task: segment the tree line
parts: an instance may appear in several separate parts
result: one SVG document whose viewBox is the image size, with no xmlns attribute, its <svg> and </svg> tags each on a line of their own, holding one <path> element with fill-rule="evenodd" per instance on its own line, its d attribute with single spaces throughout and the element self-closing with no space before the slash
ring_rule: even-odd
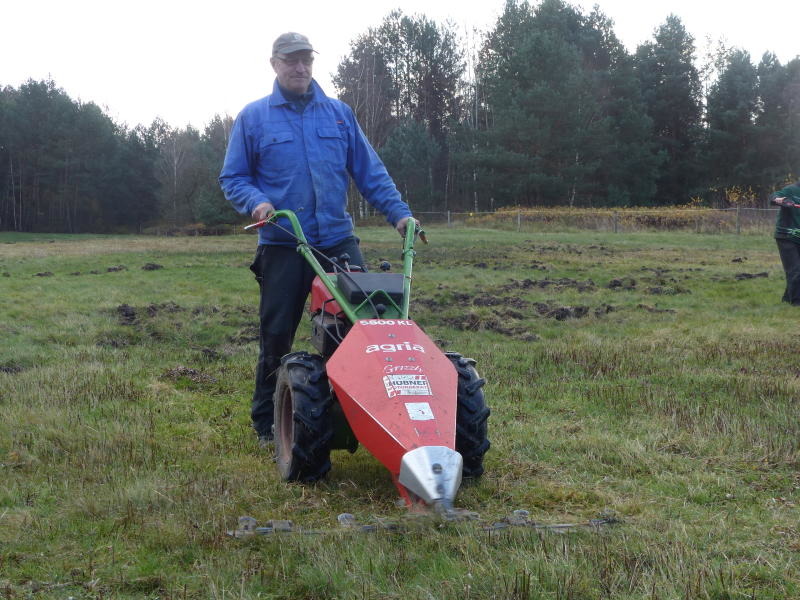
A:
<svg viewBox="0 0 800 600">
<path fill-rule="evenodd" d="M 94 103 L 75 102 L 51 80 L 38 82 L 30 80 L 17 89 L 6 87 L 0 91 L 0 230 L 63 232 L 140 232 L 151 226 L 179 227 L 188 223 L 216 224 L 230 221 L 231 217 L 216 180 L 232 119 L 215 116 L 202 133 L 190 127 L 177 129 L 158 119 L 148 126 L 125 127 L 117 124 Z"/>
<path fill-rule="evenodd" d="M 695 41 L 677 16 L 671 15 L 631 54 L 616 37 L 612 23 L 597 6 L 588 14 L 562 0 L 541 0 L 536 6 L 520 0 L 508 0 L 494 27 L 484 34 L 458 31 L 454 26 L 393 10 L 380 24 L 355 37 L 334 76 L 335 92 L 350 105 L 413 211 L 485 211 L 507 206 L 654 206 L 696 203 L 718 206 L 740 203 L 761 204 L 772 189 L 800 176 L 800 57 L 784 64 L 768 51 L 756 65 L 747 51 L 720 46 L 701 64 Z M 33 81 L 0 90 L 0 229 L 19 231 L 145 231 L 150 227 L 210 227 L 238 220 L 220 192 L 217 179 L 233 119 L 216 114 L 203 131 L 175 128 L 160 120 L 130 128 L 115 123 L 94 103 L 74 102 L 52 81 Z M 371 210 L 353 190 L 350 200 L 352 213 L 363 216 Z"/>
</svg>

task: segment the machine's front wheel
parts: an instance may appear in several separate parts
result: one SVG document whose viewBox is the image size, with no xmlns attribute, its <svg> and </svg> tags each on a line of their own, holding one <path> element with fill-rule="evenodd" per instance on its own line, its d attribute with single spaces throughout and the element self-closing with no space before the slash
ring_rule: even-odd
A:
<svg viewBox="0 0 800 600">
<path fill-rule="evenodd" d="M 490 447 L 490 443 L 487 436 L 488 427 L 486 423 L 491 410 L 486 406 L 483 389 L 486 380 L 480 377 L 474 367 L 476 363 L 473 359 L 465 358 L 460 354 L 453 352 L 447 352 L 447 357 L 453 364 L 458 374 L 457 408 L 456 423 L 456 450 L 463 456 L 463 477 L 468 478 L 478 477 L 484 473 L 483 458 Z"/>
<path fill-rule="evenodd" d="M 310 482 L 323 478 L 331 468 L 330 457 L 330 445 L 333 434 L 333 426 L 331 416 L 332 399 L 322 358 L 305 352 L 295 352 L 284 357 L 278 372 L 274 403 L 276 460 L 281 477 L 288 481 Z"/>
</svg>

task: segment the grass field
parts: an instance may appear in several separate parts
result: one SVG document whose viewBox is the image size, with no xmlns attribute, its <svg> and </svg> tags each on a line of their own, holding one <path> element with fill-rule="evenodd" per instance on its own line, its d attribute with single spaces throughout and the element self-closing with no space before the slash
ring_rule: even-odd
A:
<svg viewBox="0 0 800 600">
<path fill-rule="evenodd" d="M 491 411 L 486 472 L 481 481 L 463 484 L 456 504 L 481 515 L 479 521 L 450 523 L 412 517 L 396 504 L 397 494 L 387 472 L 367 452 L 335 452 L 330 476 L 316 486 L 281 483 L 269 453 L 259 450 L 249 426 L 248 410 L 257 345 L 257 287 L 248 269 L 255 237 L 163 238 L 0 234 L 0 598 L 392 598 L 403 599 L 800 598 L 799 310 L 779 302 L 784 282 L 774 242 L 769 236 L 676 234 L 528 233 L 430 228 L 430 246 L 418 246 L 411 314 L 442 347 L 477 359 Z M 620 523 L 595 530 L 580 529 L 561 534 L 521 527 L 491 532 L 484 527 L 522 508 L 538 523 L 580 523 L 600 515 L 615 515 Z M 239 540 L 226 535 L 242 514 L 259 520 L 288 519 L 318 535 L 284 534 Z M 399 266 L 399 239 L 387 228 L 359 230 L 370 266 L 385 258 Z M 359 533 L 338 528 L 336 516 L 348 511 L 365 523 L 399 522 L 401 532 Z M 310 350 L 307 324 L 302 325 L 295 348 Z"/>
</svg>

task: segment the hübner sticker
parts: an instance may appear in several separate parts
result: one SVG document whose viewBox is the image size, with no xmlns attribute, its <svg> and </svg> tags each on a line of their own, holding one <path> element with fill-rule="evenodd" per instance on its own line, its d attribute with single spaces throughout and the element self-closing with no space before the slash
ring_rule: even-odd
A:
<svg viewBox="0 0 800 600">
<path fill-rule="evenodd" d="M 429 383 L 425 375 L 403 374 L 388 374 L 383 377 L 383 381 L 389 398 L 397 396 L 428 396 L 432 395 Z"/>
<path fill-rule="evenodd" d="M 405 403 L 406 409 L 411 420 L 419 421 L 428 420 L 433 420 L 434 418 L 430 405 L 426 402 L 422 402 L 418 403 Z"/>
</svg>

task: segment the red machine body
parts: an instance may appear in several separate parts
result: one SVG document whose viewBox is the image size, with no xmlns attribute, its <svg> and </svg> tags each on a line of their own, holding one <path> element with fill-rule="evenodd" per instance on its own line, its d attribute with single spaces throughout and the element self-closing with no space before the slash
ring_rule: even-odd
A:
<svg viewBox="0 0 800 600">
<path fill-rule="evenodd" d="M 342 311 L 338 303 L 332 297 L 325 285 L 319 277 L 315 277 L 312 283 L 311 294 L 311 303 L 310 307 L 311 313 L 315 313 L 321 311 L 334 315 L 340 315 Z M 328 274 L 329 277 L 335 277 L 335 274 Z"/>
<path fill-rule="evenodd" d="M 444 354 L 413 320 L 408 319 L 414 241 L 417 235 L 425 243 L 424 233 L 413 218 L 407 222 L 402 256 L 404 273 L 388 273 L 389 264 L 381 263 L 382 274 L 349 269 L 346 255 L 341 255 L 346 269 L 337 269 L 337 274 L 326 274 L 308 243 L 293 211 L 276 211 L 268 220 L 252 225 L 257 228 L 278 218 L 288 218 L 298 242 L 297 248 L 317 274 L 311 289 L 311 343 L 319 353 L 295 352 L 283 356 L 277 375 L 274 416 L 277 467 L 286 481 L 316 481 L 330 470 L 330 449 L 357 449 L 353 437 L 389 470 L 399 491 L 408 504 L 420 503 L 450 512 L 463 476 L 478 477 L 483 472 L 482 457 L 490 445 L 486 435 L 486 420 L 489 414 L 481 389 L 486 380 L 479 377 L 472 361 L 454 352 Z"/>
<path fill-rule="evenodd" d="M 364 319 L 356 322 L 327 364 L 328 378 L 358 441 L 389 469 L 402 496 L 410 501 L 407 489 L 398 481 L 403 456 L 411 450 L 425 446 L 455 448 L 457 397 L 457 373 L 448 359 L 433 342 L 412 320 L 382 319 Z"/>
</svg>

